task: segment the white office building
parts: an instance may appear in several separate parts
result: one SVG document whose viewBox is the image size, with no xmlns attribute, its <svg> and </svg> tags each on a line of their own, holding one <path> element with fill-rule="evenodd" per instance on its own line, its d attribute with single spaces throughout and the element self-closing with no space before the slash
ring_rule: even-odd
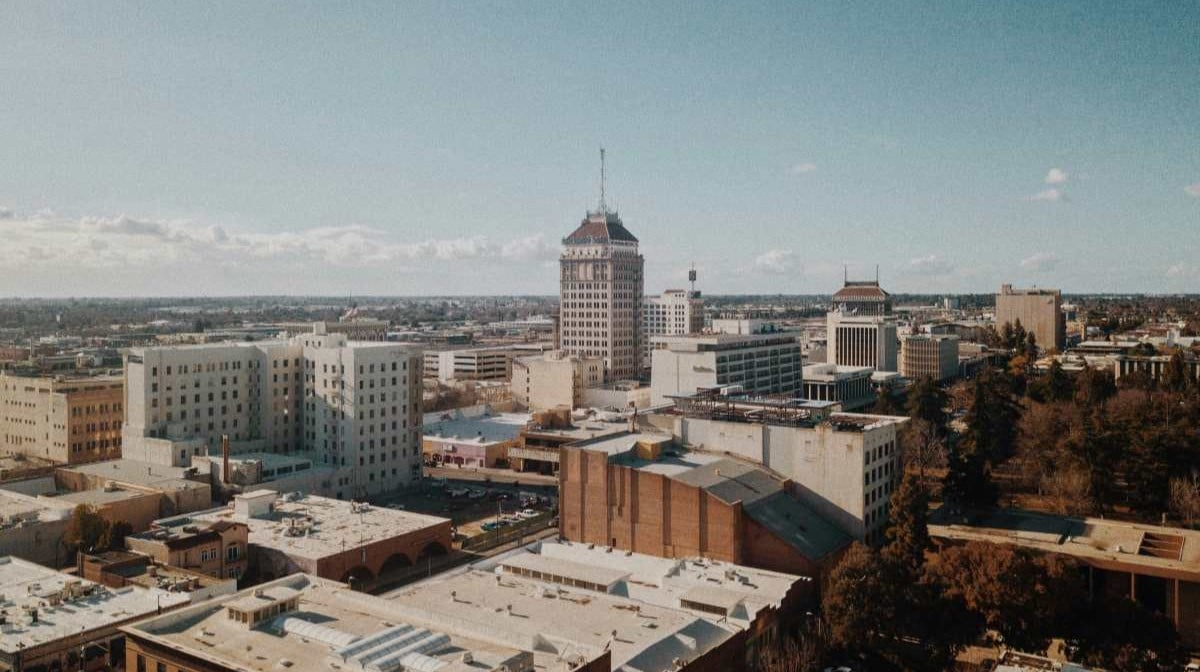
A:
<svg viewBox="0 0 1200 672">
<path fill-rule="evenodd" d="M 827 362 L 843 366 L 870 367 L 878 371 L 891 372 L 898 371 L 898 346 L 897 323 L 892 314 L 892 302 L 890 294 L 881 288 L 877 281 L 848 281 L 833 297 L 833 309 L 827 315 Z"/>
<path fill-rule="evenodd" d="M 676 336 L 700 333 L 704 327 L 703 302 L 698 292 L 683 290 L 666 290 L 662 295 L 646 297 L 643 303 L 642 322 L 642 368 L 649 368 L 651 364 L 652 338 L 658 336 Z"/>
<path fill-rule="evenodd" d="M 747 392 L 757 394 L 800 395 L 803 389 L 802 361 L 801 348 L 794 335 L 776 334 L 744 335 L 704 334 L 700 335 L 656 337 L 652 360 L 651 390 L 652 404 L 666 403 L 673 396 L 694 394 L 699 389 L 738 385 Z"/>
<path fill-rule="evenodd" d="M 126 422 L 123 431 L 124 456 L 159 464 L 188 466 L 193 456 L 219 453 L 222 435 L 228 437 L 231 453 L 307 453 L 316 464 L 337 468 L 328 490 L 343 498 L 362 497 L 403 486 L 420 477 L 421 397 L 422 353 L 412 347 L 382 342 L 348 341 L 345 334 L 312 333 L 278 341 L 227 343 L 131 349 L 125 360 Z"/>
</svg>

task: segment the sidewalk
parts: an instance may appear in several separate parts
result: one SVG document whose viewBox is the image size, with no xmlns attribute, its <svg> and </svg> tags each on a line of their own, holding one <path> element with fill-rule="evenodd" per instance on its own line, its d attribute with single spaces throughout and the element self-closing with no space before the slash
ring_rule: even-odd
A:
<svg viewBox="0 0 1200 672">
<path fill-rule="evenodd" d="M 551 486 L 558 486 L 558 477 L 533 473 L 517 472 L 506 469 L 484 468 L 425 467 L 424 472 L 427 477 L 445 478 L 452 480 L 477 481 L 489 481 L 493 483 L 506 483 L 522 485 Z"/>
</svg>

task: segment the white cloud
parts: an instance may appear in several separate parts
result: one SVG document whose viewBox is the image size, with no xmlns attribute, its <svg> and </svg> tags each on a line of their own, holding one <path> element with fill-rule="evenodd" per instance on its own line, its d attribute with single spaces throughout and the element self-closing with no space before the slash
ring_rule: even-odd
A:
<svg viewBox="0 0 1200 672">
<path fill-rule="evenodd" d="M 1047 252 L 1038 252 L 1022 260 L 1020 263 L 1021 268 L 1035 272 L 1046 272 L 1052 270 L 1057 267 L 1061 260 L 1056 254 Z"/>
<path fill-rule="evenodd" d="M 1194 197 L 1200 197 L 1200 182 L 1198 182 L 1184 187 L 1184 190 L 1190 195 Z"/>
<path fill-rule="evenodd" d="M 811 173 L 817 171 L 817 165 L 811 162 L 797 163 L 791 168 L 791 172 L 796 175 Z"/>
<path fill-rule="evenodd" d="M 1026 198 L 1025 200 L 1033 202 L 1057 202 L 1065 199 L 1065 195 L 1059 188 L 1049 188 Z"/>
<path fill-rule="evenodd" d="M 386 231 L 362 225 L 338 225 L 267 233 L 231 231 L 220 225 L 204 225 L 188 220 L 135 219 L 127 216 L 64 218 L 47 211 L 27 215 L 6 210 L 0 212 L 0 236 L 8 241 L 8 252 L 0 257 L 0 268 L 20 268 L 44 264 L 93 268 L 142 268 L 151 271 L 167 268 L 206 269 L 210 264 L 271 263 L 291 268 L 306 268 L 315 263 L 335 267 L 391 266 L 402 263 L 422 264 L 480 259 L 499 260 L 515 263 L 554 259 L 558 249 L 539 234 L 495 242 L 484 235 L 402 242 Z"/>
<path fill-rule="evenodd" d="M 909 270 L 915 273 L 934 275 L 948 274 L 954 271 L 954 265 L 948 261 L 935 254 L 930 254 L 924 256 L 911 259 L 908 266 Z"/>
<path fill-rule="evenodd" d="M 1196 269 L 1184 263 L 1180 262 L 1172 265 L 1167 269 L 1165 275 L 1169 278 L 1187 278 L 1196 275 Z"/>
<path fill-rule="evenodd" d="M 1068 173 L 1060 168 L 1051 168 L 1048 172 L 1044 179 L 1044 182 L 1049 185 L 1060 185 L 1066 183 L 1068 179 Z"/>
<path fill-rule="evenodd" d="M 791 249 L 772 249 L 756 257 L 753 264 L 754 269 L 760 272 L 772 274 L 787 274 L 796 270 L 795 255 Z"/>
</svg>

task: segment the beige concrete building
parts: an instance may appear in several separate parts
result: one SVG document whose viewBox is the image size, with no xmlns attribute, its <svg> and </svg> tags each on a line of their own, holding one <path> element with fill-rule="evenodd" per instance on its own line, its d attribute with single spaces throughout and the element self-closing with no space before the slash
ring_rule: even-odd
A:
<svg viewBox="0 0 1200 672">
<path fill-rule="evenodd" d="M 121 457 L 121 433 L 124 414 L 123 381 L 115 376 L 77 377 L 29 377 L 0 374 L 0 454 L 21 455 L 39 458 L 61 464 L 69 464 Z"/>
<path fill-rule="evenodd" d="M 1037 346 L 1043 350 L 1055 349 L 1060 351 L 1064 348 L 1065 334 L 1065 322 L 1062 310 L 1061 291 L 1056 289 L 1015 289 L 1009 284 L 1004 284 L 996 298 L 995 325 L 999 332 L 1006 323 L 1015 325 L 1018 321 L 1026 331 L 1034 334 Z"/>
<path fill-rule="evenodd" d="M 522 354 L 530 354 L 509 346 L 470 348 L 424 352 L 423 377 L 434 378 L 442 382 L 459 381 L 506 381 L 510 378 L 513 358 Z"/>
<path fill-rule="evenodd" d="M 542 355 L 514 359 L 511 388 L 514 400 L 521 408 L 534 412 L 563 406 L 574 409 L 583 406 L 583 393 L 586 388 L 602 385 L 604 378 L 605 367 L 603 358 L 574 356 L 564 351 L 552 351 Z"/>
<path fill-rule="evenodd" d="M 900 374 L 914 381 L 923 378 L 931 378 L 936 381 L 941 382 L 955 378 L 958 373 L 958 336 L 908 335 L 902 340 Z"/>
<path fill-rule="evenodd" d="M 641 348 L 642 346 L 642 368 L 651 367 L 652 336 L 672 336 L 694 334 L 702 332 L 704 328 L 704 306 L 698 292 L 674 289 L 664 291 L 662 295 L 646 297 L 643 303 Z"/>
<path fill-rule="evenodd" d="M 608 210 L 602 199 L 599 209 L 588 213 L 577 229 L 563 239 L 563 250 L 560 260 L 560 320 L 559 345 L 564 352 L 584 358 L 600 358 L 605 365 L 604 379 L 608 381 L 637 378 L 642 363 L 641 334 L 644 282 L 644 260 L 638 249 L 638 240 L 626 229 L 617 213 Z"/>
<path fill-rule="evenodd" d="M 803 365 L 801 347 L 794 334 L 759 334 L 755 335 L 698 334 L 686 336 L 655 337 L 651 373 L 651 404 L 669 403 L 668 397 L 676 395 L 690 395 L 701 389 L 723 386 L 740 386 L 744 391 L 757 394 L 796 395 L 803 391 Z"/>
<path fill-rule="evenodd" d="M 288 454 L 302 452 L 312 456 L 314 464 L 338 470 L 331 486 L 336 497 L 363 497 L 401 487 L 420 477 L 420 412 L 422 357 L 418 349 L 384 342 L 348 341 L 344 335 L 320 333 L 319 326 L 315 332 L 286 340 L 134 349 L 126 357 L 126 407 L 128 412 L 123 444 L 139 460 L 189 467 L 192 457 L 218 452 L 221 436 L 228 436 L 232 453 L 266 452 Z"/>
</svg>

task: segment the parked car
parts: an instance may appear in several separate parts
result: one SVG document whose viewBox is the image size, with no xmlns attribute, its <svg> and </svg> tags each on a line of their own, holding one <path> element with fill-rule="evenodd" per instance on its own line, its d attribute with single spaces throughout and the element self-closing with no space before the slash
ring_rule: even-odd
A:
<svg viewBox="0 0 1200 672">
<path fill-rule="evenodd" d="M 469 499 L 480 499 L 485 498 L 488 494 L 486 490 L 480 489 L 470 489 L 468 495 L 467 495 Z"/>
<path fill-rule="evenodd" d="M 465 497 L 469 496 L 471 491 L 466 488 L 453 488 L 448 491 L 449 496 L 455 498 Z"/>
<path fill-rule="evenodd" d="M 504 520 L 498 519 L 481 524 L 481 529 L 486 532 L 489 532 L 497 530 L 510 524 Z"/>
<path fill-rule="evenodd" d="M 540 515 L 540 512 L 534 510 L 529 508 L 524 509 L 513 514 L 517 517 L 521 519 L 528 519 L 536 517 Z"/>
</svg>

